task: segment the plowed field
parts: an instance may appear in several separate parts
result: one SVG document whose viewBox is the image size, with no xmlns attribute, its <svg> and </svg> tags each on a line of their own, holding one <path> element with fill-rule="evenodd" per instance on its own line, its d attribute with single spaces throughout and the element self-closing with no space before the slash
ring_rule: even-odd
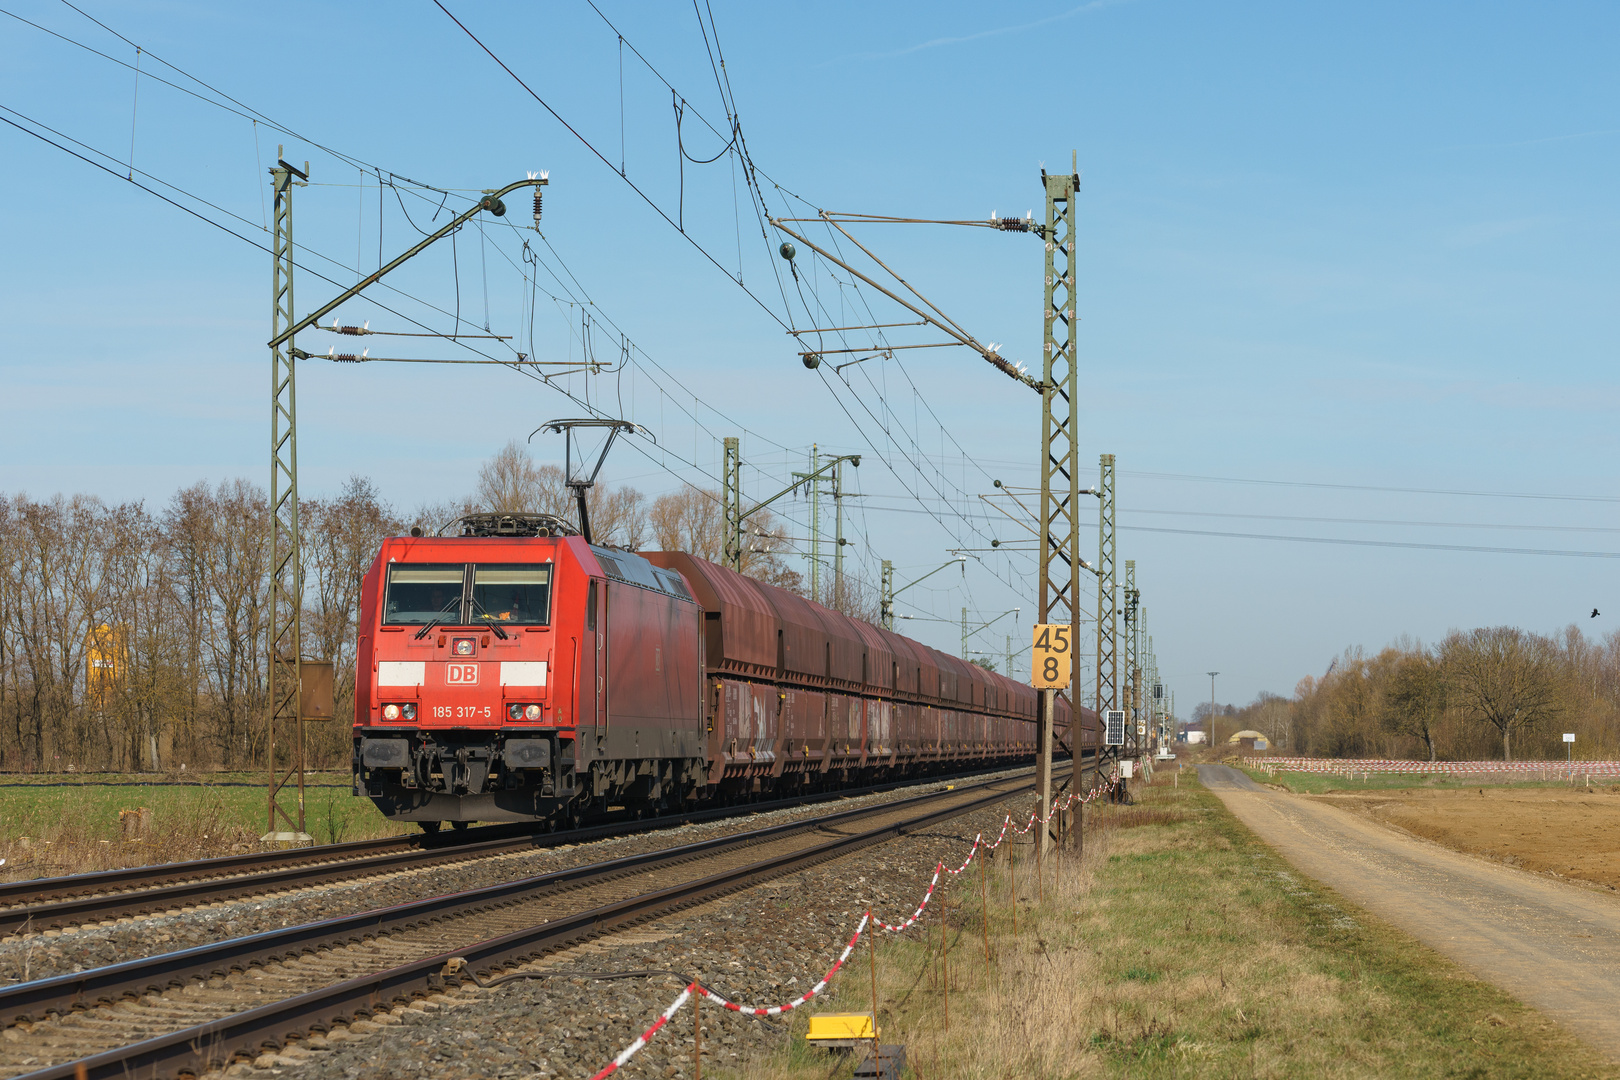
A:
<svg viewBox="0 0 1620 1080">
<path fill-rule="evenodd" d="M 1620 787 L 1610 786 L 1572 789 L 1492 787 L 1445 790 L 1417 788 L 1369 793 L 1334 793 L 1309 797 L 1355 811 L 1459 851 L 1488 857 L 1529 871 L 1588 882 L 1620 891 Z"/>
</svg>

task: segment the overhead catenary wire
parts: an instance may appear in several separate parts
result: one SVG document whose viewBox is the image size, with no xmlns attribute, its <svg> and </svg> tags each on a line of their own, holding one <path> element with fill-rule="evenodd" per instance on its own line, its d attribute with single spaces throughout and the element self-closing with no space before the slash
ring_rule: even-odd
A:
<svg viewBox="0 0 1620 1080">
<path fill-rule="evenodd" d="M 439 0 L 433 0 L 434 4 L 527 93 L 612 171 L 619 174 L 605 155 L 568 122 L 547 102 L 537 93 Z M 633 181 L 621 174 L 621 179 L 655 212 L 691 243 L 693 247 L 726 276 L 732 279 L 772 319 L 786 328 L 787 323 L 754 292 L 730 274 L 714 255 L 693 237 Z"/>
<path fill-rule="evenodd" d="M 118 177 L 122 179 L 187 213 L 262 251 L 269 253 L 269 249 L 263 244 L 230 228 L 226 225 L 182 204 L 143 184 L 123 176 Z M 28 134 L 101 170 L 115 176 L 119 175 L 116 171 L 101 163 L 74 151 L 20 124 L 7 120 L 9 125 Z M 226 216 L 240 221 L 252 228 L 253 224 L 240 216 L 199 197 L 176 186 L 152 177 L 153 181 L 167 187 L 186 198 L 191 199 Z M 309 267 L 303 263 L 295 261 L 294 265 L 318 279 L 339 288 L 343 287 L 340 282 Z M 430 331 L 431 329 L 418 321 L 374 299 L 368 298 L 367 302 L 372 303 L 383 310 L 399 316 L 406 321 Z M 521 364 L 508 361 L 499 358 L 489 357 L 461 341 L 455 341 L 461 347 L 485 357 L 483 360 L 474 362 L 497 363 L 520 368 Z M 111 156 L 105 153 L 60 133 L 40 123 L 38 126 L 82 147 L 89 152 L 113 160 Z M 594 414 L 601 415 L 600 411 L 591 406 L 588 401 L 583 401 L 575 395 L 557 386 L 549 380 L 544 380 L 555 389 L 559 389 L 566 396 L 577 403 L 583 405 Z M 689 468 L 696 470 L 710 480 L 716 479 L 712 474 L 704 470 L 694 461 L 689 462 L 682 459 L 677 455 L 671 454 L 666 450 L 665 455 L 676 459 Z M 336 266 L 344 265 L 303 245 L 302 250 L 308 251 Z M 17 117 L 30 123 L 38 123 L 31 118 L 12 110 L 6 110 Z M 655 461 L 666 473 L 670 471 L 667 462 Z M 422 336 L 435 336 L 446 337 L 454 340 L 453 336 L 432 332 Z M 420 300 L 394 288 L 393 291 L 414 300 Z M 691 483 L 685 478 L 675 474 L 678 480 L 684 483 Z M 525 371 L 531 377 L 536 377 L 533 373 Z M 664 370 L 660 364 L 660 370 Z M 460 320 L 457 316 L 458 325 Z"/>
<path fill-rule="evenodd" d="M 807 315 L 811 318 L 812 322 L 818 321 L 831 322 L 840 322 L 827 307 L 821 299 L 813 281 L 799 282 L 796 276 L 796 283 L 800 291 L 801 302 L 805 304 Z M 885 396 L 876 386 L 869 373 L 866 376 L 868 385 L 872 387 L 882 406 L 884 411 L 891 419 L 891 423 L 886 423 L 875 416 L 860 395 L 852 394 L 851 395 L 874 422 L 890 437 L 891 447 L 893 444 L 893 433 L 894 421 L 898 421 L 898 417 L 888 405 Z M 900 450 L 902 456 L 906 457 L 909 463 L 920 478 L 924 476 L 923 470 L 918 466 L 917 462 L 911 459 L 911 455 L 902 448 Z M 919 451 L 921 450 L 920 444 L 918 443 L 914 434 L 906 430 L 903 424 L 899 424 L 902 433 L 906 435 L 911 444 Z M 818 309 L 823 318 L 819 320 L 816 319 L 817 311 L 811 309 L 809 301 L 804 300 L 804 289 L 809 288 L 810 295 L 815 301 L 815 308 Z M 942 438 L 948 434 L 945 430 L 943 425 L 933 411 L 931 406 L 928 406 L 930 415 L 935 421 L 941 429 Z M 944 499 L 944 493 L 940 491 L 939 486 L 934 483 L 932 479 L 926 479 L 927 484 L 933 488 L 938 495 L 949 505 L 949 500 Z M 837 393 L 832 383 L 827 380 L 825 374 L 822 373 L 822 380 L 837 401 Z M 908 372 L 907 375 L 907 381 L 911 384 L 916 399 L 921 400 L 922 395 L 913 382 L 912 384 Z M 940 480 L 946 484 L 955 487 L 941 469 L 939 475 Z M 965 522 L 968 518 L 961 513 L 960 509 L 953 507 L 953 512 L 962 517 Z M 868 444 L 875 454 L 881 455 L 880 451 L 868 440 Z M 831 332 L 838 332 L 841 340 L 848 341 L 844 337 L 840 329 L 835 327 Z M 870 307 L 865 304 L 864 296 L 857 291 L 857 295 L 862 295 L 862 303 L 867 309 L 869 316 L 871 315 Z M 953 538 L 957 540 L 958 546 L 963 546 L 960 536 L 953 534 Z M 917 494 L 915 487 L 909 487 L 908 489 L 913 495 Z M 938 515 L 929 510 L 930 516 L 935 517 L 936 521 L 939 521 Z M 885 459 L 885 465 L 892 470 L 893 468 L 892 464 Z M 967 493 L 959 488 L 956 489 L 966 498 Z M 860 426 L 851 415 L 850 420 L 858 427 Z M 844 383 L 847 389 L 848 387 L 847 378 Z M 955 443 L 954 436 L 951 436 L 953 444 Z M 848 415 L 848 410 L 844 409 L 846 415 Z M 988 540 L 990 538 L 986 537 L 984 539 Z M 842 408 L 842 402 L 839 403 Z"/>
<path fill-rule="evenodd" d="M 129 183 L 168 204 L 265 253 L 272 254 L 269 248 L 254 238 L 246 236 L 136 180 L 130 180 L 113 169 L 4 116 L 0 116 L 0 121 L 125 182 Z M 293 266 L 339 289 L 346 287 L 341 282 L 295 260 Z M 369 302 L 384 310 L 426 330 L 432 328 L 404 313 L 373 298 Z M 243 219 L 169 183 L 155 180 L 155 182 L 239 220 Z M 449 335 L 438 335 L 493 362 L 505 362 L 500 358 L 492 357 Z M 65 136 L 61 136 L 93 153 L 110 159 L 110 155 Z M 1 110 L 33 123 L 37 122 L 15 110 L 0 105 Z M 310 251 L 336 266 L 343 266 L 339 262 L 313 251 L 306 245 L 302 245 L 301 250 Z M 44 130 L 56 132 L 45 125 L 39 124 Z"/>
<path fill-rule="evenodd" d="M 197 100 L 247 120 L 262 124 L 289 137 L 305 142 L 349 164 L 371 169 L 377 167 L 361 158 L 337 150 L 284 125 L 155 54 L 146 46 L 139 44 L 67 0 L 60 0 L 64 5 L 131 47 L 140 50 L 145 57 L 158 63 L 221 99 L 210 98 L 191 89 L 156 75 L 149 70 L 142 70 L 143 77 L 170 87 Z M 127 69 L 133 70 L 133 65 L 63 33 L 51 29 L 1 7 L 0 13 L 51 36 Z M 440 190 L 391 172 L 392 177 L 426 189 Z"/>
<path fill-rule="evenodd" d="M 271 250 L 260 242 L 242 234 L 215 220 L 110 167 L 45 137 L 23 125 L 7 120 L 10 125 L 160 199 L 202 221 L 267 253 Z M 184 197 L 253 228 L 254 222 L 189 191 L 149 173 L 137 169 L 132 172 Z M 107 161 L 118 162 L 117 158 L 7 106 L 0 105 L 1 110 Z M 310 254 L 335 267 L 347 270 L 347 265 L 306 244 L 301 244 L 299 250 Z M 382 281 L 381 287 L 446 315 L 451 313 Z M 297 267 L 334 286 L 343 287 L 336 279 L 322 274 L 301 262 L 294 262 Z M 367 300 L 394 314 L 401 314 L 375 300 Z M 436 332 L 428 336 L 454 337 Z M 412 318 L 414 324 L 429 329 Z"/>
<path fill-rule="evenodd" d="M 889 405 L 882 389 L 877 386 L 870 371 L 862 370 L 862 375 L 878 400 L 882 409 L 891 419 L 891 424 L 882 425 L 892 441 L 893 435 L 892 425 L 897 424 L 917 451 L 916 457 L 920 460 L 926 459 L 914 433 L 906 429 L 900 418 Z M 894 357 L 893 353 L 889 351 L 888 356 L 893 359 L 912 390 L 914 399 L 926 407 L 930 416 L 940 431 L 942 439 L 949 438 L 951 442 L 961 453 L 961 459 L 965 464 L 970 458 L 935 412 L 910 376 L 908 369 Z M 869 322 L 867 327 L 851 327 L 846 329 L 879 329 L 886 324 L 879 323 L 857 282 L 851 282 L 850 286 L 867 314 Z M 804 288 L 808 286 L 811 296 L 817 298 L 817 306 L 822 309 L 823 314 L 831 316 L 821 302 L 813 281 L 800 285 L 800 295 L 802 301 Z M 941 482 L 956 489 L 962 496 L 965 502 L 968 496 L 967 492 L 950 481 L 942 469 L 937 471 Z M 829 241 L 835 251 L 843 258 L 839 233 L 829 229 Z M 882 332 L 874 335 L 876 342 L 869 347 L 880 352 L 890 345 Z M 839 331 L 838 335 L 841 341 L 848 345 L 848 339 L 842 331 L 845 327 L 836 327 L 826 332 Z M 843 283 L 839 280 L 836 273 L 828 272 L 840 286 L 840 296 L 842 296 Z M 809 311 L 809 307 L 806 303 L 807 313 L 810 315 L 812 322 L 816 321 L 814 312 Z M 989 474 L 975 463 L 975 467 L 989 479 Z M 954 507 L 952 511 L 965 518 L 960 508 Z M 824 216 L 818 210 L 816 220 L 824 220 Z M 913 467 L 921 474 L 920 467 L 913 461 Z M 820 265 L 819 260 L 812 258 L 812 265 Z M 808 206 L 810 205 L 801 198 L 798 200 Z M 918 494 L 915 488 L 911 488 L 913 495 Z M 844 378 L 846 387 L 849 379 Z M 823 321 L 843 321 L 829 319 Z M 908 454 L 908 459 L 913 455 Z M 884 365 L 885 371 L 888 365 Z"/>
<path fill-rule="evenodd" d="M 327 152 L 340 159 L 354 162 L 364 168 L 369 168 L 378 177 L 379 191 L 379 198 L 383 196 L 381 189 L 385 184 L 394 192 L 402 213 L 413 228 L 417 228 L 416 223 L 410 219 L 408 209 L 404 206 L 402 191 L 411 194 L 416 197 L 425 197 L 423 191 L 430 191 L 440 194 L 445 197 L 449 197 L 449 189 L 441 188 L 410 179 L 380 168 L 353 155 L 344 153 L 324 144 L 320 143 L 285 126 L 277 123 L 257 111 L 252 109 L 214 87 L 164 60 L 155 57 L 154 60 L 212 94 L 223 100 L 216 100 L 171 80 L 164 79 L 160 76 L 151 76 L 161 82 L 193 97 L 222 109 L 227 112 L 250 120 L 251 124 L 256 127 L 261 122 L 275 130 L 281 131 L 294 138 L 301 139 Z M 639 369 L 656 383 L 662 380 L 654 375 L 655 371 L 665 380 L 684 391 L 687 389 L 660 363 L 640 350 L 638 346 L 633 346 L 632 354 Z M 425 306 L 449 317 L 454 321 L 455 330 L 449 335 L 442 335 L 435 331 L 430 331 L 431 336 L 440 336 L 453 337 L 459 333 L 460 328 L 465 322 L 458 312 L 448 311 L 426 302 L 420 298 L 389 285 L 384 285 L 393 293 L 417 303 L 421 303 Z M 241 221 L 244 225 L 257 231 L 263 231 L 266 227 L 268 222 L 262 220 L 258 223 L 252 223 L 238 215 L 233 214 L 227 210 L 181 189 L 166 184 L 185 198 L 195 200 L 199 205 L 208 207 L 216 212 Z M 714 34 L 716 62 L 721 85 L 725 86 L 725 98 L 728 103 L 728 112 L 734 117 L 736 108 L 732 103 L 729 80 L 724 70 L 724 59 L 718 48 L 718 35 Z M 206 214 L 200 214 L 195 210 L 166 198 L 165 200 L 203 220 L 207 220 L 240 239 L 247 239 L 239 233 L 227 226 L 223 226 L 217 221 L 210 220 Z M 82 43 L 74 41 L 70 38 L 52 31 L 47 30 L 46 32 L 87 50 L 92 53 L 121 64 L 126 67 L 131 66 L 119 60 Z M 748 179 L 751 192 L 758 190 L 757 185 L 752 182 L 752 174 L 758 169 L 750 160 L 745 167 L 745 174 Z M 730 133 L 716 130 L 716 134 L 729 138 L 740 148 L 743 141 L 738 137 L 734 125 L 727 125 L 733 127 Z M 330 282 L 334 279 L 311 269 L 300 261 L 300 267 L 321 280 Z M 379 309 L 398 314 L 395 310 L 382 302 L 368 297 L 364 302 L 377 304 Z M 314 256 L 337 265 L 343 265 L 317 251 L 304 247 L 303 250 L 308 251 Z M 792 192 L 775 181 L 771 181 L 772 187 L 777 191 L 790 197 L 795 197 Z M 707 407 L 707 403 L 699 396 L 686 391 L 687 396 L 697 405 Z M 92 20 L 104 29 L 123 40 L 133 45 L 127 38 L 96 20 Z M 920 455 L 921 448 L 915 437 L 908 435 L 908 440 L 915 451 L 916 455 Z M 916 456 L 916 460 L 910 462 L 912 468 L 921 474 L 924 470 L 917 463 L 924 460 L 921 456 Z M 696 423 L 698 419 L 696 413 L 689 408 L 682 406 L 682 411 Z M 712 437 L 718 437 L 715 433 L 705 425 L 699 424 L 699 427 Z M 953 444 L 955 440 L 947 430 L 942 430 L 942 436 L 951 438 Z M 414 319 L 406 319 L 413 324 L 421 326 L 420 322 Z M 714 126 L 704 119 L 704 124 L 714 130 Z M 759 432 L 753 432 L 754 437 L 765 438 Z M 268 217 L 265 213 L 265 206 L 261 206 L 262 217 Z M 561 302 L 561 298 L 553 296 L 553 302 Z M 581 344 L 583 349 L 589 343 L 582 340 Z M 160 193 L 153 191 L 149 193 L 163 197 Z M 260 244 L 254 245 L 264 251 L 264 246 Z M 678 404 L 680 395 L 673 395 Z M 165 184 L 165 182 L 154 179 L 158 184 Z M 928 411 L 933 414 L 932 407 L 928 405 Z M 505 256 L 504 249 L 496 248 Z M 533 355 L 535 351 L 531 348 L 528 354 Z M 237 107 L 233 107 L 222 102 L 228 102 Z M 37 137 L 38 132 L 29 132 Z M 705 475 L 713 478 L 712 472 Z M 261 204 L 263 201 L 263 194 L 261 190 Z M 411 190 L 419 187 L 422 191 Z M 700 115 L 694 110 L 692 115 Z M 92 161 L 87 162 L 93 164 L 99 164 Z M 669 393 L 667 386 L 664 392 Z M 712 27 L 712 11 L 710 17 Z M 462 344 L 462 348 L 470 347 Z M 29 24 L 37 27 L 39 24 Z M 494 362 L 504 362 L 495 359 Z M 936 422 L 938 417 L 932 417 Z M 937 519 L 938 515 L 931 515 Z M 556 257 L 555 250 L 552 255 Z M 721 415 L 716 410 L 716 415 Z M 696 462 L 690 463 L 695 466 Z"/>
<path fill-rule="evenodd" d="M 562 116 L 517 74 L 439 0 L 434 0 L 435 4 L 481 49 L 505 71 L 514 81 L 595 155 L 600 160 L 611 169 L 611 162 L 588 140 L 564 120 Z M 688 234 L 681 223 L 670 219 L 669 215 L 660 207 L 637 185 L 621 174 L 621 178 L 668 223 L 675 227 L 715 266 L 725 272 L 724 268 L 717 259 L 692 237 Z M 740 144 L 742 138 L 736 122 L 736 112 L 729 88 L 729 79 L 724 75 L 723 58 L 719 66 L 719 81 L 725 88 L 722 92 L 722 98 L 726 102 L 729 124 L 731 129 L 729 146 L 733 143 Z M 743 284 L 738 277 L 732 277 L 756 303 L 781 325 L 789 327 L 789 323 L 774 314 L 763 301 Z M 593 8 L 620 40 L 624 40 L 624 36 L 593 3 Z M 676 88 L 660 75 L 658 76 L 668 86 L 679 102 L 680 96 Z M 632 46 L 632 51 L 657 74 L 656 69 Z M 750 160 L 745 158 L 745 174 L 756 168 Z M 727 136 L 710 124 L 710 129 L 723 138 Z M 751 190 L 756 190 L 758 186 L 750 183 Z M 718 37 L 716 33 L 716 50 L 718 53 Z M 778 184 L 778 190 L 782 190 Z"/>
</svg>

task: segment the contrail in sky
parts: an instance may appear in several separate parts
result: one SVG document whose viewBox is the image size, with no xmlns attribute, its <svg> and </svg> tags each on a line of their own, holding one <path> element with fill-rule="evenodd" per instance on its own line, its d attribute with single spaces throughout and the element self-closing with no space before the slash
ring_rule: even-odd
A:
<svg viewBox="0 0 1620 1080">
<path fill-rule="evenodd" d="M 865 60 L 895 58 L 934 48 L 965 43 L 987 38 L 1017 33 L 1066 20 L 1085 13 L 1133 2 L 1133 0 L 1092 0 L 1058 14 L 1020 24 L 989 29 L 966 35 L 933 39 L 891 52 L 854 54 L 843 59 Z"/>
</svg>

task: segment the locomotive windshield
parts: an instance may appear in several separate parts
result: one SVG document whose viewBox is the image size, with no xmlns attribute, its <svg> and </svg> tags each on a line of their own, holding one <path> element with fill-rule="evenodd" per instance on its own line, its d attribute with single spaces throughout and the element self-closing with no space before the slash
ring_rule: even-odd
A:
<svg viewBox="0 0 1620 1080">
<path fill-rule="evenodd" d="M 528 565 L 481 566 L 474 568 L 471 598 L 471 625 L 488 622 L 523 625 L 543 625 L 547 623 L 549 607 L 550 564 Z"/>
<path fill-rule="evenodd" d="M 383 622 L 394 625 L 418 625 L 434 622 L 450 625 L 464 625 L 461 615 L 465 569 L 462 565 L 406 565 L 391 564 L 389 570 Z"/>
</svg>

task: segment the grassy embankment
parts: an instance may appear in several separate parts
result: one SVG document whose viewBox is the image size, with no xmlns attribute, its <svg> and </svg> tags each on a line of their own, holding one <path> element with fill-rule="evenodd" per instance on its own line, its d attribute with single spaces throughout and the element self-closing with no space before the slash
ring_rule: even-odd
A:
<svg viewBox="0 0 1620 1080">
<path fill-rule="evenodd" d="M 1257 782 L 1274 785 L 1295 793 L 1310 794 L 1369 792 L 1419 787 L 1446 790 L 1503 787 L 1519 789 L 1568 789 L 1572 784 L 1567 775 L 1559 779 L 1543 780 L 1535 776 L 1509 779 L 1501 774 L 1474 778 L 1406 773 L 1355 773 L 1351 776 L 1310 772 L 1274 771 L 1244 766 L 1237 766 Z M 1612 777 L 1591 777 L 1591 786 L 1611 786 L 1620 782 Z M 1574 785 L 1586 783 L 1577 763 Z M 1568 769 L 1556 763 L 1550 763 L 1549 770 Z"/>
<path fill-rule="evenodd" d="M 0 880 L 53 876 L 126 866 L 201 858 L 257 849 L 265 829 L 266 801 L 263 775 L 222 774 L 199 777 L 183 783 L 153 782 L 153 777 L 75 776 L 6 777 L 0 791 Z M 321 844 L 393 834 L 405 829 L 380 817 L 369 801 L 351 795 L 346 773 L 310 775 L 305 794 L 306 830 Z"/>
<path fill-rule="evenodd" d="M 940 922 L 935 916 L 905 939 L 879 938 L 876 954 L 881 1023 L 885 1040 L 905 1044 L 916 1080 L 1022 1077 L 1524 1077 L 1613 1076 L 1616 1067 L 1538 1014 L 1294 872 L 1195 782 L 1172 788 L 1166 772 L 1142 794 L 1138 805 L 1089 813 L 1086 860 L 1065 859 L 1061 877 L 1049 866 L 1043 901 L 1036 903 L 1034 865 L 1027 844 L 1018 857 L 1018 933 L 1014 936 L 1005 859 L 998 860 L 988 877 L 991 964 L 986 965 L 979 878 L 964 878 L 949 893 L 949 1005 L 940 972 Z M 770 1058 L 735 1072 L 705 1070 L 706 1075 L 801 1080 L 848 1077 L 855 1061 L 807 1049 L 801 1039 L 808 1017 L 792 1017 L 793 1039 Z M 865 948 L 820 1008 L 831 1011 L 870 1011 L 871 980 Z"/>
</svg>

